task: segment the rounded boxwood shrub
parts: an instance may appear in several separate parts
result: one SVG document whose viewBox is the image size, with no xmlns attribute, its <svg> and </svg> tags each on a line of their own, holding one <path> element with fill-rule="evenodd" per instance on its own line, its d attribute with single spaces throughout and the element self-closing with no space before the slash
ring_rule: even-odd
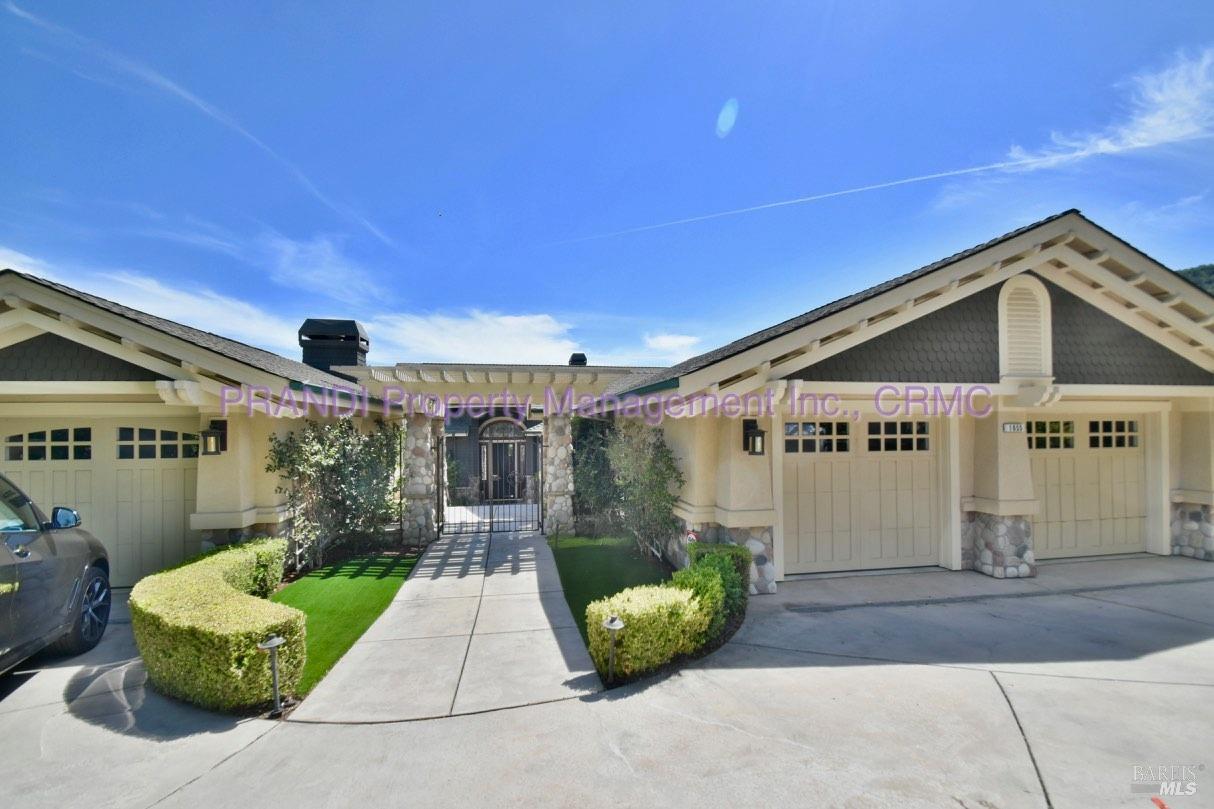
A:
<svg viewBox="0 0 1214 809">
<path fill-rule="evenodd" d="M 753 559 L 751 552 L 745 546 L 723 543 L 694 542 L 688 545 L 689 560 L 692 565 L 707 556 L 720 555 L 730 560 L 736 569 L 743 588 L 744 593 L 749 593 L 750 579 L 750 569 Z"/>
<path fill-rule="evenodd" d="M 229 547 L 137 582 L 129 599 L 134 636 L 152 684 L 160 692 L 209 709 L 235 711 L 266 704 L 273 699 L 269 655 L 257 649 L 258 643 L 277 633 L 287 641 L 278 648 L 280 687 L 285 695 L 295 691 L 305 662 L 305 615 L 299 610 L 265 600 L 281 580 L 287 545 L 283 539 L 261 539 Z"/>
<path fill-rule="evenodd" d="M 689 570 L 711 570 L 718 574 L 721 582 L 723 607 L 722 624 L 726 617 L 739 618 L 745 614 L 748 592 L 738 571 L 734 555 L 726 553 L 710 553 L 702 555 Z"/>
<path fill-rule="evenodd" d="M 726 588 L 720 568 L 706 562 L 717 557 L 706 557 L 705 561 L 684 569 L 676 571 L 671 578 L 671 586 L 687 590 L 695 594 L 709 619 L 702 636 L 696 639 L 697 648 L 717 636 L 724 627 L 726 616 Z M 737 584 L 736 574 L 728 560 L 724 560 L 728 576 Z"/>
<path fill-rule="evenodd" d="M 614 614 L 624 622 L 625 628 L 618 633 L 615 657 L 615 672 L 618 677 L 631 677 L 660 667 L 680 655 L 694 652 L 705 635 L 709 621 L 709 615 L 691 590 L 659 585 L 647 585 L 626 589 L 612 596 L 589 603 L 586 611 L 590 653 L 599 671 L 607 674 L 609 661 L 610 636 L 601 623 Z"/>
</svg>

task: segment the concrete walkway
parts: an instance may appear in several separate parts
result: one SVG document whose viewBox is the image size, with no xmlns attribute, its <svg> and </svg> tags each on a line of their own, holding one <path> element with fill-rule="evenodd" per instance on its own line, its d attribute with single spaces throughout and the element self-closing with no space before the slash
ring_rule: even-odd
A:
<svg viewBox="0 0 1214 809">
<path fill-rule="evenodd" d="M 442 717 L 562 700 L 599 691 L 602 687 L 565 600 L 552 553 L 542 535 L 498 533 L 448 537 L 430 546 L 390 606 L 290 717 L 293 722 L 376 723 Z"/>
</svg>

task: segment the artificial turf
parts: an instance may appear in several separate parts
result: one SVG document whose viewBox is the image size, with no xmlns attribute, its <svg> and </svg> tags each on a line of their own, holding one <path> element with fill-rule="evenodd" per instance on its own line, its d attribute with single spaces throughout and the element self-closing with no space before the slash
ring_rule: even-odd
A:
<svg viewBox="0 0 1214 809">
<path fill-rule="evenodd" d="M 386 608 L 416 563 L 416 558 L 386 554 L 360 556 L 314 570 L 273 594 L 271 600 L 297 608 L 306 614 L 306 662 L 298 690 L 301 695 L 308 693 Z"/>
<path fill-rule="evenodd" d="M 669 578 L 671 572 L 665 565 L 652 557 L 641 554 L 634 539 L 618 537 L 588 538 L 582 537 L 558 537 L 548 541 L 553 551 L 566 599 L 583 639 L 587 640 L 586 623 L 586 607 L 590 602 L 616 593 L 630 586 L 659 583 Z"/>
</svg>

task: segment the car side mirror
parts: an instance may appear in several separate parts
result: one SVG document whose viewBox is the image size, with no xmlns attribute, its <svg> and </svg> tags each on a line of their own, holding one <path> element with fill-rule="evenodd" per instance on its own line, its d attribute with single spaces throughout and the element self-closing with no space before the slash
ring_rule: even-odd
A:
<svg viewBox="0 0 1214 809">
<path fill-rule="evenodd" d="M 60 506 L 56 506 L 52 509 L 51 522 L 51 527 L 55 529 L 68 529 L 77 527 L 81 525 L 81 520 L 77 511 L 71 508 Z"/>
</svg>

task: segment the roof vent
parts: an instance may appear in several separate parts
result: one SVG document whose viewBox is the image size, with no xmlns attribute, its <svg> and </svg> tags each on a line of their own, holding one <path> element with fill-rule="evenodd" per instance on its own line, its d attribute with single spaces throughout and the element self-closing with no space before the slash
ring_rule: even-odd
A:
<svg viewBox="0 0 1214 809">
<path fill-rule="evenodd" d="M 571 354 L 568 363 L 569 366 L 583 367 L 588 365 L 586 354 L 578 352 Z"/>
<path fill-rule="evenodd" d="M 300 328 L 298 334 L 299 343 L 303 350 L 302 361 L 309 366 L 328 372 L 333 366 L 364 366 L 369 345 L 367 334 L 361 323 L 351 320 L 308 318 Z"/>
</svg>

